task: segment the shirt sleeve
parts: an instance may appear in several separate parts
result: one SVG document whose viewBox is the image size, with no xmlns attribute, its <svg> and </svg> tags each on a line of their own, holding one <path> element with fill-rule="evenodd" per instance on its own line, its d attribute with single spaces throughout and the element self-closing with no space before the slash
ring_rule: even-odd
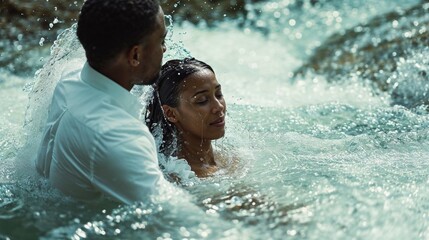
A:
<svg viewBox="0 0 429 240">
<path fill-rule="evenodd" d="M 94 154 L 93 164 L 90 164 L 90 168 L 93 168 L 93 176 L 90 176 L 93 185 L 105 194 L 121 202 L 129 204 L 138 201 L 143 201 L 151 195 L 158 193 L 161 187 L 168 183 L 165 179 L 159 167 L 157 157 L 155 144 L 152 136 L 145 126 L 140 128 L 123 126 L 110 130 L 108 134 L 103 134 L 99 140 L 98 149 L 95 149 Z"/>
</svg>

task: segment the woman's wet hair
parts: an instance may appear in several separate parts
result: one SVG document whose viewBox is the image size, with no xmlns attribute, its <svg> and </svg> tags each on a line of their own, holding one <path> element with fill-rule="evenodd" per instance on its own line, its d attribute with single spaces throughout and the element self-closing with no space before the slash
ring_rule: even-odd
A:
<svg viewBox="0 0 429 240">
<path fill-rule="evenodd" d="M 171 60 L 167 62 L 162 66 L 160 76 L 156 83 L 154 84 L 152 101 L 147 108 L 145 116 L 146 123 L 152 133 L 156 137 L 160 137 L 156 135 L 162 134 L 162 142 L 159 150 L 167 156 L 171 156 L 177 148 L 177 128 L 167 120 L 162 108 L 162 105 L 167 105 L 171 107 L 178 107 L 179 103 L 180 85 L 186 78 L 194 73 L 207 69 L 214 73 L 214 71 L 211 66 L 202 61 L 192 58 L 186 58 L 182 60 Z"/>
<path fill-rule="evenodd" d="M 122 51 L 135 45 L 141 43 L 156 29 L 157 21 L 157 16 L 159 12 L 159 4 L 158 0 L 86 0 L 83 5 L 79 17 L 77 27 L 77 36 L 82 45 L 85 50 L 88 61 L 92 66 L 102 66 Z"/>
</svg>

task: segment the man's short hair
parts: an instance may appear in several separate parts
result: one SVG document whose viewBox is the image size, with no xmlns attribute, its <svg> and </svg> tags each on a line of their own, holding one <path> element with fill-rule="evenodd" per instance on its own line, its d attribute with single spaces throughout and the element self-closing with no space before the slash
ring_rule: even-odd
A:
<svg viewBox="0 0 429 240">
<path fill-rule="evenodd" d="M 146 36 L 150 35 L 156 28 L 157 15 L 159 12 L 159 0 L 86 0 L 83 5 L 80 14 L 77 27 L 77 36 L 82 45 L 85 50 L 87 59 L 90 64 L 98 66 L 102 66 L 125 49 L 129 48 L 144 41 Z"/>
</svg>

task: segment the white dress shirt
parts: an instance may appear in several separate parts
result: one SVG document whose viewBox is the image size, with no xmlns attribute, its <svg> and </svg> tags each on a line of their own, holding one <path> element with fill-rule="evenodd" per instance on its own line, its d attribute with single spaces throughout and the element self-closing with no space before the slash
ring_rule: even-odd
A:
<svg viewBox="0 0 429 240">
<path fill-rule="evenodd" d="M 79 67 L 63 75 L 55 88 L 41 145 L 36 156 L 36 167 L 39 173 L 48 178 L 51 184 L 67 195 L 83 200 L 95 200 L 105 195 L 124 203 L 130 204 L 136 201 L 142 201 L 152 194 L 156 193 L 163 184 L 169 184 L 164 178 L 159 168 L 156 149 L 154 139 L 147 127 L 139 118 L 141 106 L 136 97 L 113 81 L 95 70 L 87 62 L 83 67 Z"/>
</svg>

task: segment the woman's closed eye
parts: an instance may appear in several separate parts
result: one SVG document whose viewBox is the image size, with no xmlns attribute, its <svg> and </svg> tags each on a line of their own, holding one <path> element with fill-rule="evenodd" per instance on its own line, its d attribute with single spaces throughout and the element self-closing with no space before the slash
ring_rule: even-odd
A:
<svg viewBox="0 0 429 240">
<path fill-rule="evenodd" d="M 215 95 L 217 99 L 222 99 L 223 97 L 223 95 L 221 91 L 220 91 L 215 94 Z"/>
<path fill-rule="evenodd" d="M 200 105 L 204 105 L 204 104 L 208 103 L 208 98 L 204 97 L 200 97 L 202 98 L 197 98 L 195 102 L 196 102 L 196 104 Z"/>
</svg>

